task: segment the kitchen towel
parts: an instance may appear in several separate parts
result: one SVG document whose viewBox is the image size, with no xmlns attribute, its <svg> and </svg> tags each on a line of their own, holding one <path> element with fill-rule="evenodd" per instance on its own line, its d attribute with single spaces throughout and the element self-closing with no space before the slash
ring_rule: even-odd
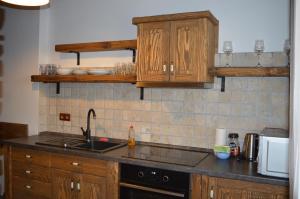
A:
<svg viewBox="0 0 300 199">
<path fill-rule="evenodd" d="M 216 129 L 215 144 L 216 145 L 227 145 L 227 134 L 226 129 Z"/>
</svg>

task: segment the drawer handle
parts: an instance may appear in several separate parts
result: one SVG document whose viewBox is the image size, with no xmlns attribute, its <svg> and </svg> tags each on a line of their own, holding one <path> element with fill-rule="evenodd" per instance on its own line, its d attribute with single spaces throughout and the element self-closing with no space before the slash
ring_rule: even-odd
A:
<svg viewBox="0 0 300 199">
<path fill-rule="evenodd" d="M 26 170 L 25 173 L 27 174 L 31 174 L 32 172 L 30 170 Z"/>
<path fill-rule="evenodd" d="M 31 159 L 32 157 L 32 156 L 27 154 L 24 156 L 28 159 Z"/>
<path fill-rule="evenodd" d="M 33 188 L 29 185 L 24 186 L 28 189 L 29 189 Z"/>
<path fill-rule="evenodd" d="M 74 188 L 74 183 L 75 182 L 71 181 L 71 185 L 70 186 L 72 191 Z"/>
<path fill-rule="evenodd" d="M 163 68 L 163 72 L 166 72 L 167 71 L 167 67 L 164 63 Z"/>
<path fill-rule="evenodd" d="M 174 72 L 174 65 L 172 63 L 170 66 L 170 71 L 173 72 Z"/>
<path fill-rule="evenodd" d="M 80 192 L 81 187 L 79 181 L 77 184 L 77 190 Z"/>
<path fill-rule="evenodd" d="M 80 164 L 76 162 L 72 162 L 72 165 L 75 166 L 79 166 Z"/>
</svg>

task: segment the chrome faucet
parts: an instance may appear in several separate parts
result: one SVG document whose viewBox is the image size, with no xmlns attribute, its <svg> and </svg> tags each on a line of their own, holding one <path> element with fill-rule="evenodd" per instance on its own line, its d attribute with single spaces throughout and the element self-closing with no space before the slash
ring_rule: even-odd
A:
<svg viewBox="0 0 300 199">
<path fill-rule="evenodd" d="M 89 109 L 87 117 L 87 128 L 85 131 L 82 126 L 81 129 L 83 133 L 83 134 L 86 138 L 86 140 L 89 144 L 91 141 L 91 136 L 90 121 L 90 116 L 92 112 L 93 116 L 93 119 L 96 119 L 96 114 L 94 110 L 95 109 Z"/>
</svg>

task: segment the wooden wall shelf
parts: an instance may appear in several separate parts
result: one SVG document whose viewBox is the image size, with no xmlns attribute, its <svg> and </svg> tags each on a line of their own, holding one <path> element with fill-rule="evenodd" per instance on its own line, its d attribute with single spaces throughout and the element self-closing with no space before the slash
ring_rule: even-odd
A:
<svg viewBox="0 0 300 199">
<path fill-rule="evenodd" d="M 92 83 L 136 83 L 136 76 L 134 75 L 125 75 L 127 76 L 121 75 L 53 75 L 55 76 L 47 75 L 32 75 L 31 77 L 31 81 L 34 82 L 52 83 L 69 82 L 73 82 Z"/>
<path fill-rule="evenodd" d="M 55 47 L 55 51 L 58 52 L 63 52 L 67 53 L 74 52 L 89 52 L 106 51 L 125 50 L 137 49 L 137 40 L 121 40 L 119 41 L 106 41 L 100 42 L 82 43 L 66 44 L 56 45 Z"/>
<path fill-rule="evenodd" d="M 212 69 L 209 72 L 215 76 L 222 77 L 289 77 L 290 71 L 291 70 L 287 67 L 216 67 Z"/>
</svg>

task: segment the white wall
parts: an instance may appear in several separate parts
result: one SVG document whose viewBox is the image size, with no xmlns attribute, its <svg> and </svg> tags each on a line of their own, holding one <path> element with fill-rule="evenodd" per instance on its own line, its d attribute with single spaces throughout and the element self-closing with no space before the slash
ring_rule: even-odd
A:
<svg viewBox="0 0 300 199">
<path fill-rule="evenodd" d="M 68 65 L 75 65 L 74 55 L 64 55 L 53 52 L 55 44 L 64 43 L 127 39 L 136 38 L 136 27 L 131 24 L 132 17 L 192 11 L 209 10 L 220 20 L 220 34 L 219 51 L 222 52 L 223 40 L 233 40 L 234 52 L 253 52 L 254 48 L 254 41 L 257 39 L 265 39 L 266 51 L 282 51 L 284 40 L 289 37 L 288 26 L 288 15 L 289 1 L 285 0 L 228 0 L 224 1 L 214 0 L 191 0 L 187 1 L 177 0 L 166 0 L 162 1 L 158 0 L 125 0 L 127 1 L 113 0 L 108 1 L 100 0 L 52 0 L 49 17 L 50 28 L 49 41 L 52 53 L 52 57 L 50 60 Z M 126 53 L 90 53 L 84 55 L 83 65 L 105 65 L 113 63 L 112 58 L 119 56 L 126 56 Z M 101 62 L 96 57 L 103 57 Z"/>
<path fill-rule="evenodd" d="M 5 20 L 3 30 L 3 34 L 5 38 L 3 42 L 4 47 L 3 62 L 4 67 L 3 70 L 3 75 L 1 79 L 3 85 L 2 102 L 2 110 L 0 114 L 0 121 L 20 123 L 24 123 L 29 125 L 29 134 L 36 134 L 38 131 L 38 85 L 33 85 L 30 80 L 30 76 L 35 73 L 38 73 L 38 55 L 39 11 L 24 10 L 20 10 L 5 8 Z"/>
</svg>

